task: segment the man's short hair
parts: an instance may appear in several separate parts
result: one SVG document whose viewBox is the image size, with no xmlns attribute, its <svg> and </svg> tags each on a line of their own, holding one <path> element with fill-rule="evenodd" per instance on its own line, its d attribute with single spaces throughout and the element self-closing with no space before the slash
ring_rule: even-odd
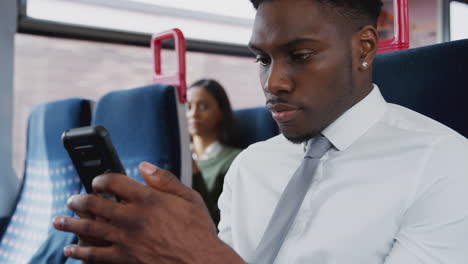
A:
<svg viewBox="0 0 468 264">
<path fill-rule="evenodd" d="M 371 24 L 377 27 L 377 21 L 381 11 L 382 5 L 383 5 L 382 0 L 313 0 L 328 7 L 335 8 L 341 14 L 345 17 L 350 18 L 354 20 L 360 24 Z M 256 10 L 262 2 L 272 1 L 270 0 L 251 0 L 254 7 Z"/>
</svg>

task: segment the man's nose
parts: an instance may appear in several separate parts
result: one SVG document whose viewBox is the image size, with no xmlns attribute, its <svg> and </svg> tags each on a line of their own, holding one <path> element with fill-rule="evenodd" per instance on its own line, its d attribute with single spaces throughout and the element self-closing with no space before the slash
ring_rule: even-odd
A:
<svg viewBox="0 0 468 264">
<path fill-rule="evenodd" d="M 292 91 L 293 87 L 293 83 L 291 79 L 285 66 L 280 63 L 272 63 L 269 70 L 268 75 L 265 81 L 264 88 L 267 93 L 276 94 L 284 93 L 288 93 Z"/>
</svg>

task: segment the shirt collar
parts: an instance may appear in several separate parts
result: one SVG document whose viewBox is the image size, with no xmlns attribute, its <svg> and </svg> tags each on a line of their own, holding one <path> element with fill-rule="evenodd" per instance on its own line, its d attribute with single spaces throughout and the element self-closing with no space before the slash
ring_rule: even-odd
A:
<svg viewBox="0 0 468 264">
<path fill-rule="evenodd" d="M 386 109 L 386 102 L 381 93 L 377 85 L 374 84 L 371 92 L 366 97 L 346 111 L 336 120 L 322 131 L 322 133 L 333 145 L 337 150 L 341 151 L 346 149 L 376 123 L 383 115 Z"/>
<path fill-rule="evenodd" d="M 207 160 L 215 157 L 223 150 L 223 146 L 219 141 L 215 141 L 209 145 L 205 150 L 202 156 L 200 157 L 199 157 L 194 153 L 192 153 L 192 157 L 196 160 Z"/>
</svg>

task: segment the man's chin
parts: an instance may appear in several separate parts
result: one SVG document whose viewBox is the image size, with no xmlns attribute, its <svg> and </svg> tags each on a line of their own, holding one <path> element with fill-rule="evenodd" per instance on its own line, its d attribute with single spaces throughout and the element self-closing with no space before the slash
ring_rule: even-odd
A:
<svg viewBox="0 0 468 264">
<path fill-rule="evenodd" d="M 301 134 L 297 133 L 298 134 L 292 133 L 290 133 L 283 131 L 282 132 L 286 139 L 294 144 L 301 144 L 308 141 L 309 140 L 314 137 L 318 134 L 317 132 L 305 133 Z"/>
</svg>

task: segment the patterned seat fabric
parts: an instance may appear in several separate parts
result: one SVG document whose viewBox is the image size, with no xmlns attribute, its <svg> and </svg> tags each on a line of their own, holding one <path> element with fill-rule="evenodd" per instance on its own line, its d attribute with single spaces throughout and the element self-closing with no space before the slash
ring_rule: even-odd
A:
<svg viewBox="0 0 468 264">
<path fill-rule="evenodd" d="M 58 215 L 72 215 L 71 211 L 66 208 L 66 202 L 69 196 L 80 192 L 81 185 L 79 179 L 69 158 L 61 143 L 61 135 L 64 130 L 89 124 L 91 115 L 89 101 L 81 99 L 70 99 L 45 104 L 37 106 L 30 115 L 28 126 L 28 142 L 23 182 L 16 207 L 0 243 L 0 263 L 4 264 L 21 263 L 27 263 L 48 237 L 52 219 Z"/>
<path fill-rule="evenodd" d="M 180 178 L 181 172 L 181 149 L 175 91 L 173 87 L 165 85 L 150 85 L 145 87 L 127 90 L 112 92 L 104 96 L 97 102 L 92 122 L 95 125 L 100 124 L 107 128 L 128 176 L 138 181 L 143 182 L 138 170 L 139 163 L 143 161 L 151 162 L 162 168 L 170 171 Z"/>
<path fill-rule="evenodd" d="M 181 118 L 178 114 L 175 89 L 166 85 L 151 85 L 146 87 L 112 92 L 105 95 L 96 103 L 92 121 L 93 125 L 103 125 L 108 130 L 114 145 L 128 176 L 143 183 L 143 180 L 139 173 L 138 166 L 140 162 L 145 161 L 153 163 L 162 168 L 170 171 L 177 176 L 181 176 L 181 152 L 186 151 L 190 158 L 189 144 L 182 145 L 179 131 L 178 118 Z M 45 263 L 49 264 L 54 263 L 77 264 L 81 261 L 63 257 L 63 247 L 71 243 L 75 243 L 77 239 L 74 234 L 52 230 L 49 237 L 30 263 L 34 264 Z"/>
</svg>

